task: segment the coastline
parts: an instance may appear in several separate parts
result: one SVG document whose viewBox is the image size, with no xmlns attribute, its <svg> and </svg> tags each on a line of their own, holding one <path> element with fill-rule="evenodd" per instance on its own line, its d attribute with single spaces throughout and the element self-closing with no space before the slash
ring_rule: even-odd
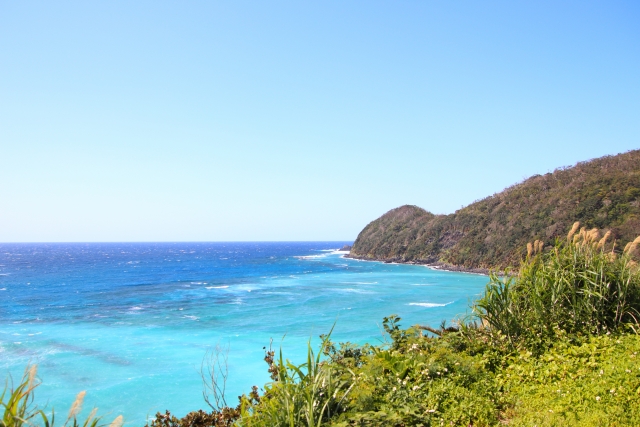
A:
<svg viewBox="0 0 640 427">
<path fill-rule="evenodd" d="M 432 262 L 419 260 L 411 260 L 407 261 L 400 258 L 380 259 L 366 257 L 354 255 L 348 253 L 342 256 L 346 258 L 364 261 L 381 262 L 383 263 L 394 264 L 421 265 L 432 269 L 452 272 L 456 272 L 488 276 L 491 270 L 484 268 L 469 268 L 450 264 L 439 261 Z M 505 273 L 499 270 L 498 275 L 502 276 Z"/>
</svg>

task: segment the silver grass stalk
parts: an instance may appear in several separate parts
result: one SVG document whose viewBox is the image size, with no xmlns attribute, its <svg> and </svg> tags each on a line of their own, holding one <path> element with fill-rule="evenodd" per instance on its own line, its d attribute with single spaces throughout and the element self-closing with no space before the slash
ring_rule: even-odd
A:
<svg viewBox="0 0 640 427">
<path fill-rule="evenodd" d="M 578 229 L 580 225 L 580 222 L 575 222 L 572 227 L 568 234 L 567 239 L 569 241 L 573 240 L 572 239 L 572 238 Z"/>
<path fill-rule="evenodd" d="M 90 425 L 92 420 L 95 416 L 97 412 L 98 408 L 96 407 L 94 408 L 93 408 L 88 417 L 86 423 L 85 421 L 85 425 Z"/>
<path fill-rule="evenodd" d="M 640 236 L 638 236 L 632 241 L 628 249 L 628 254 L 633 254 L 637 248 L 637 247 L 640 243 Z"/>
<path fill-rule="evenodd" d="M 600 249 L 605 247 L 606 242 L 610 236 L 611 235 L 611 231 L 609 229 L 598 243 L 597 248 Z"/>
<path fill-rule="evenodd" d="M 86 394 L 86 391 L 81 391 L 77 396 L 74 402 L 71 407 L 67 420 L 71 419 L 77 416 L 81 409 L 84 398 Z"/>
<path fill-rule="evenodd" d="M 34 386 L 37 373 L 37 365 L 32 365 L 30 369 L 29 368 L 28 383 L 28 388 L 29 390 L 33 389 Z"/>
<path fill-rule="evenodd" d="M 121 427 L 123 423 L 123 416 L 121 415 L 117 416 L 112 422 L 109 427 Z"/>
</svg>

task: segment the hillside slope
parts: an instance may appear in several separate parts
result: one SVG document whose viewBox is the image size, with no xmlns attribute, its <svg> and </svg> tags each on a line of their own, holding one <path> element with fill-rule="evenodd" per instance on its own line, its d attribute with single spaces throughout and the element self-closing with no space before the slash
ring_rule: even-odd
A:
<svg viewBox="0 0 640 427">
<path fill-rule="evenodd" d="M 619 248 L 640 234 L 640 149 L 622 154 L 609 156 L 579 163 L 573 167 L 558 169 L 552 173 L 534 176 L 499 193 L 476 202 L 449 215 L 435 215 L 415 206 L 404 206 L 391 210 L 365 227 L 357 237 L 349 256 L 353 258 L 399 262 L 442 263 L 468 268 L 501 268 L 517 265 L 526 252 L 526 243 L 538 239 L 550 245 L 558 236 L 564 236 L 575 221 L 580 221 L 585 227 L 611 230 Z"/>
</svg>

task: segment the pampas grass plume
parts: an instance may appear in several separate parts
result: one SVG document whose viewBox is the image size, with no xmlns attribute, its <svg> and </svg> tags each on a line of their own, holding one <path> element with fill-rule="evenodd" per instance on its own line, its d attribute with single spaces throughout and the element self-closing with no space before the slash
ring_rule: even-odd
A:
<svg viewBox="0 0 640 427">
<path fill-rule="evenodd" d="M 633 254 L 637 248 L 637 247 L 640 243 L 640 236 L 638 236 L 632 241 L 628 247 L 629 248 L 625 247 L 625 252 L 629 254 Z"/>
<path fill-rule="evenodd" d="M 86 394 L 86 391 L 81 391 L 77 396 L 69 411 L 68 420 L 77 416 L 81 409 L 84 398 Z"/>
<path fill-rule="evenodd" d="M 35 386 L 34 385 L 37 373 L 37 365 L 32 365 L 30 369 L 29 368 L 28 383 L 28 388 L 31 389 Z"/>
<path fill-rule="evenodd" d="M 575 222 L 572 227 L 568 234 L 567 239 L 569 241 L 573 240 L 572 239 L 572 238 L 578 229 L 580 225 L 580 222 Z"/>
<path fill-rule="evenodd" d="M 94 407 L 89 415 L 85 424 L 86 425 L 90 425 L 91 423 L 91 421 L 95 416 L 97 412 L 98 408 L 96 407 Z"/>
<path fill-rule="evenodd" d="M 609 229 L 598 243 L 597 248 L 599 249 L 604 247 L 607 241 L 611 234 L 611 232 Z"/>
<path fill-rule="evenodd" d="M 123 423 L 123 416 L 121 415 L 117 416 L 110 425 L 109 427 L 121 427 Z"/>
</svg>

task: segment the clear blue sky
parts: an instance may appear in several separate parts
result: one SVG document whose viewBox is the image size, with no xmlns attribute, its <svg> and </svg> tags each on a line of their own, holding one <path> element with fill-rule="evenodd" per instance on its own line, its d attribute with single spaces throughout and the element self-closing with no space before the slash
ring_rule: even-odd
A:
<svg viewBox="0 0 640 427">
<path fill-rule="evenodd" d="M 640 147 L 640 1 L 513 2 L 467 1 L 192 1 L 0 2 L 0 241 L 220 241 L 243 240 L 353 240 L 367 223 L 400 204 L 415 204 L 436 213 L 448 213 L 530 176 L 588 159 Z"/>
</svg>

